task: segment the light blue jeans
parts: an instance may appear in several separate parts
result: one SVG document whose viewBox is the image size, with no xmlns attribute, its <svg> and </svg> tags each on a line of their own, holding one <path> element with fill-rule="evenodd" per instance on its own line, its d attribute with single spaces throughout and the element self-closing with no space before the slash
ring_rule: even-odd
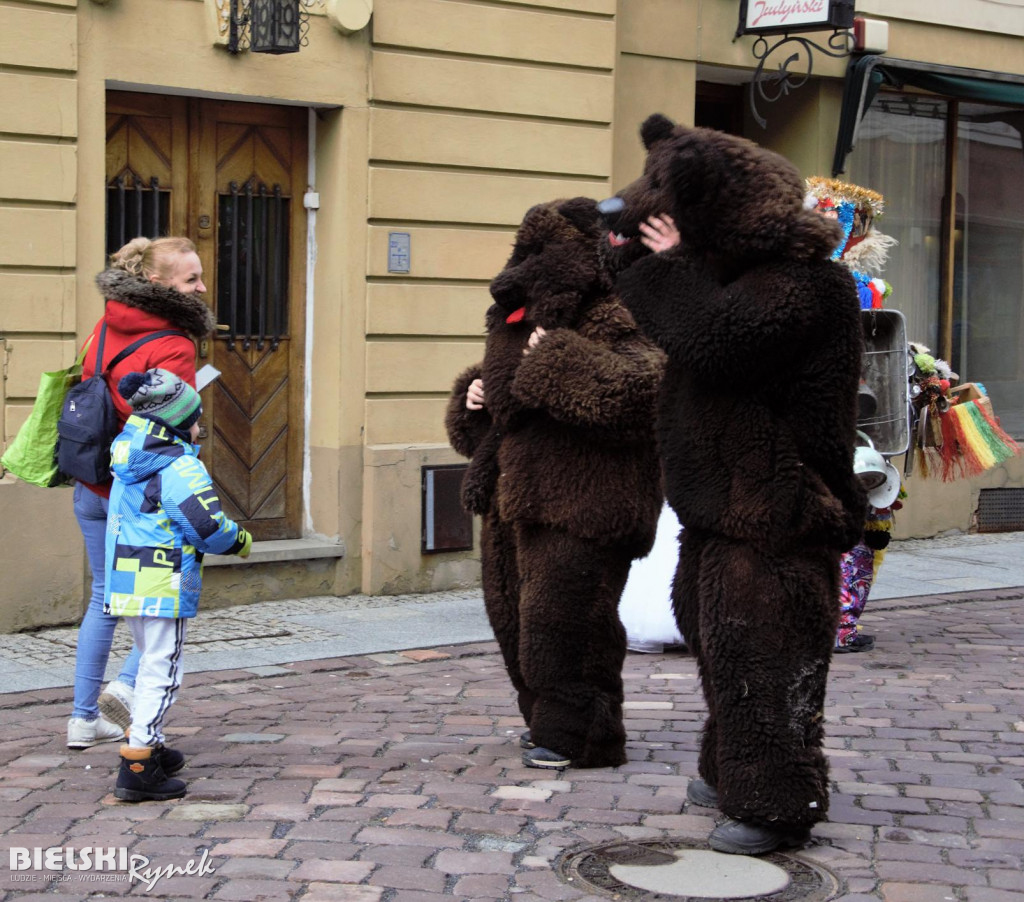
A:
<svg viewBox="0 0 1024 902">
<path fill-rule="evenodd" d="M 74 487 L 74 512 L 81 529 L 92 575 L 91 597 L 79 629 L 76 654 L 73 716 L 93 720 L 99 716 L 97 700 L 101 691 L 115 628 L 119 618 L 105 614 L 103 610 L 105 583 L 105 548 L 107 521 L 108 500 L 79 484 Z M 118 680 L 134 688 L 140 655 L 134 645 L 121 670 Z"/>
</svg>

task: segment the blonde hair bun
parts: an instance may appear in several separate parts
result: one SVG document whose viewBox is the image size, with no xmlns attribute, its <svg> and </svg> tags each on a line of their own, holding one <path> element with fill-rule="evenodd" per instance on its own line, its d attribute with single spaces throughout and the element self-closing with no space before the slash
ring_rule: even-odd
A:
<svg viewBox="0 0 1024 902">
<path fill-rule="evenodd" d="M 111 268 L 124 271 L 136 276 L 143 277 L 143 267 L 145 255 L 152 242 L 148 237 L 136 237 L 110 256 L 110 264 Z"/>
<path fill-rule="evenodd" d="M 171 261 L 176 255 L 196 252 L 195 245 L 190 239 L 178 236 L 151 239 L 142 236 L 134 238 L 110 256 L 110 268 L 123 271 L 144 279 L 149 279 L 155 276 L 161 280 L 168 278 L 172 268 Z"/>
</svg>

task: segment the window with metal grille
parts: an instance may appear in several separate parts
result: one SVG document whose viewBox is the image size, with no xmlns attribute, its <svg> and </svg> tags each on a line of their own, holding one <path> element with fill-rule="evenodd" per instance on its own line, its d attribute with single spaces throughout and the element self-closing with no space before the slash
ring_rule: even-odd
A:
<svg viewBox="0 0 1024 902">
<path fill-rule="evenodd" d="M 977 532 L 984 533 L 1019 531 L 1024 530 L 1024 488 L 993 488 L 980 490 L 977 514 Z"/>
<path fill-rule="evenodd" d="M 157 238 L 169 234 L 170 190 L 161 188 L 157 177 L 151 177 L 146 184 L 144 179 L 128 171 L 118 176 L 107 185 L 106 251 L 109 256 L 135 237 Z"/>
<path fill-rule="evenodd" d="M 269 343 L 272 350 L 276 350 L 280 339 L 286 336 L 288 329 L 288 264 L 290 199 L 282 194 L 280 184 L 268 189 L 265 184 L 256 185 L 251 180 L 241 187 L 233 181 L 230 185 L 230 193 L 219 196 L 217 283 L 217 301 L 218 321 L 228 326 L 228 345 L 231 349 L 239 340 L 246 351 L 254 344 L 260 351 Z"/>
</svg>

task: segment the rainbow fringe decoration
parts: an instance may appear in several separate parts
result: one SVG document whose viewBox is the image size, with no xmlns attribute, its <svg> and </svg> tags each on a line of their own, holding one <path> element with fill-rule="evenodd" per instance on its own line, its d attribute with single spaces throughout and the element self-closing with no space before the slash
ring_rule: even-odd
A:
<svg viewBox="0 0 1024 902">
<path fill-rule="evenodd" d="M 940 475 L 944 482 L 977 476 L 1022 452 L 1018 443 L 1004 431 L 986 407 L 978 399 L 955 404 L 938 418 L 941 431 L 941 445 L 919 450 L 918 459 L 923 476 Z"/>
</svg>

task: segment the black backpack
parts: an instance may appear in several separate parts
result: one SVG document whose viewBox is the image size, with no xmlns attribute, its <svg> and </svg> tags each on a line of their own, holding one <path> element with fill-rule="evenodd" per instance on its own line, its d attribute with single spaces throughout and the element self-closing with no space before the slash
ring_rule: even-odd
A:
<svg viewBox="0 0 1024 902">
<path fill-rule="evenodd" d="M 179 335 L 186 337 L 185 333 L 175 330 L 162 330 L 151 333 L 130 344 L 114 357 L 104 369 L 102 362 L 106 323 L 101 326 L 96 354 L 95 375 L 78 383 L 67 392 L 57 425 L 58 437 L 56 456 L 59 469 L 67 478 L 94 485 L 104 484 L 110 480 L 110 446 L 120 430 L 116 411 L 105 376 L 120 362 L 144 344 L 161 337 Z"/>
</svg>

